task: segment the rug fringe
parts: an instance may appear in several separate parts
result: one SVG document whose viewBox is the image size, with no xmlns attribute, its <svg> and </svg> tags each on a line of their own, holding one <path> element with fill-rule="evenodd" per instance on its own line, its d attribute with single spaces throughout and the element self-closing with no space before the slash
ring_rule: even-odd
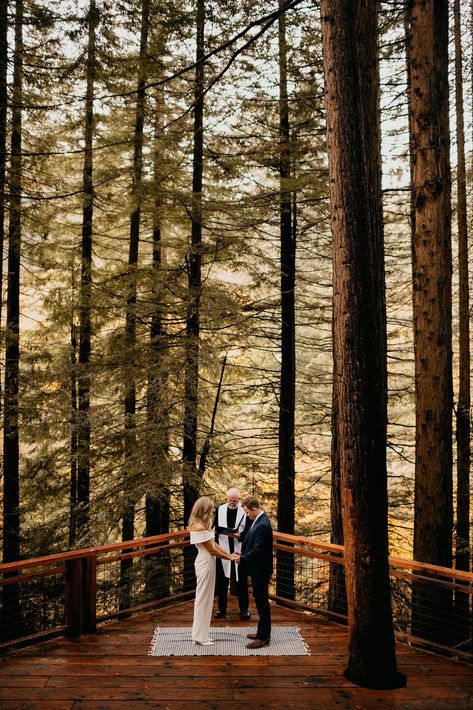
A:
<svg viewBox="0 0 473 710">
<path fill-rule="evenodd" d="M 160 627 L 156 627 L 153 633 L 152 639 L 150 645 L 149 651 L 148 652 L 148 656 L 152 656 L 153 655 L 154 647 L 157 641 L 158 636 L 160 629 Z"/>
<path fill-rule="evenodd" d="M 300 632 L 300 627 L 294 627 L 296 631 L 298 638 L 305 649 L 306 651 L 306 655 L 311 655 L 311 653 L 310 648 L 305 640 L 301 635 Z"/>
</svg>

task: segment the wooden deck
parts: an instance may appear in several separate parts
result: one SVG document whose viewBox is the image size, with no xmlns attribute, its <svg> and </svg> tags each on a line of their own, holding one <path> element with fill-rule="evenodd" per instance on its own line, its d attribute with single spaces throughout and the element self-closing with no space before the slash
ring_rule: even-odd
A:
<svg viewBox="0 0 473 710">
<path fill-rule="evenodd" d="M 192 621 L 192 602 L 177 605 L 102 626 L 96 635 L 83 636 L 79 641 L 57 639 L 11 653 L 0 660 L 0 709 L 10 710 L 186 710 L 193 708 L 213 710 L 258 709 L 283 710 L 303 710 L 341 708 L 428 708 L 458 710 L 473 707 L 473 667 L 402 645 L 398 645 L 398 667 L 408 678 L 408 687 L 393 691 L 377 691 L 362 689 L 350 684 L 343 676 L 347 639 L 346 628 L 311 615 L 273 606 L 273 624 L 298 625 L 311 650 L 311 656 L 275 657 L 147 657 L 153 629 L 157 626 L 190 626 Z M 241 622 L 235 610 L 231 610 L 234 620 L 214 623 L 246 625 L 252 622 Z"/>
</svg>

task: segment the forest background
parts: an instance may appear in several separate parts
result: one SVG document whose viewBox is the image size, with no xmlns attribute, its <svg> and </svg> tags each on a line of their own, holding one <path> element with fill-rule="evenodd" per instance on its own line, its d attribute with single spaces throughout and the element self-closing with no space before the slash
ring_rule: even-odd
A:
<svg viewBox="0 0 473 710">
<path fill-rule="evenodd" d="M 289 2 L 282 34 L 276 2 L 219 1 L 204 2 L 104 2 L 60 0 L 54 3 L 26 1 L 8 4 L 8 39 L 5 179 L 2 206 L 9 209 L 5 223 L 3 292 L 8 299 L 6 253 L 21 235 L 19 370 L 17 380 L 19 525 L 22 557 L 183 527 L 186 520 L 186 488 L 195 484 L 220 502 L 229 484 L 259 496 L 277 526 L 281 351 L 281 197 L 289 199 L 295 262 L 295 532 L 329 539 L 331 527 L 332 290 L 330 214 L 319 9 L 314 2 Z M 388 355 L 388 479 L 390 550 L 411 557 L 414 513 L 415 412 L 409 148 L 405 24 L 406 4 L 393 0 L 380 3 L 380 68 Z M 467 3 L 460 4 L 465 96 L 471 105 L 471 22 Z M 454 376 L 458 368 L 458 274 L 455 233 L 453 241 L 453 338 Z M 2 307 L 4 392 L 11 391 L 12 331 Z M 452 107 L 452 165 L 456 176 L 455 115 Z M 196 55 L 210 55 L 195 67 Z"/>
</svg>

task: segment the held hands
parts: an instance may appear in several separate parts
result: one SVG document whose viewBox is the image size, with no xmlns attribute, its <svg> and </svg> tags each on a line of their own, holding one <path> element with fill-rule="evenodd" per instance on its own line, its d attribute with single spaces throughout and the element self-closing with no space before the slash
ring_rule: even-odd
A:
<svg viewBox="0 0 473 710">
<path fill-rule="evenodd" d="M 240 554 L 235 552 L 231 554 L 229 559 L 232 561 L 239 563 L 237 562 L 239 562 Z"/>
</svg>

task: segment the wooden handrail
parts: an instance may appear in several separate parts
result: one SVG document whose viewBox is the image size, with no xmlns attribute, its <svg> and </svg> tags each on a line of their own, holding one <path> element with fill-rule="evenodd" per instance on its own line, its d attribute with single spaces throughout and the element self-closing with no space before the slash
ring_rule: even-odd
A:
<svg viewBox="0 0 473 710">
<path fill-rule="evenodd" d="M 161 542 L 165 543 L 170 540 L 184 538 L 189 535 L 189 531 L 177 531 L 172 533 L 136 539 L 129 541 L 109 544 L 102 546 L 78 549 L 69 551 L 62 553 L 57 553 L 47 556 L 13 562 L 0 565 L 0 574 L 6 574 L 30 567 L 54 564 L 85 557 L 90 557 L 102 555 L 120 550 L 146 546 L 151 544 L 155 545 Z"/>
<path fill-rule="evenodd" d="M 178 539 L 183 540 L 189 535 L 188 531 L 183 530 L 170 533 L 100 546 L 73 550 L 63 553 L 57 553 L 52 555 L 24 560 L 0 565 L 0 574 L 7 574 L 15 572 L 31 567 L 64 563 L 69 560 L 92 556 L 99 557 L 113 552 L 151 545 L 157 545 Z M 457 580 L 469 584 L 473 584 L 473 573 L 461 570 L 439 566 L 394 556 L 389 556 L 389 563 L 392 567 L 408 569 L 415 571 Z M 331 553 L 335 556 L 340 556 L 344 550 L 344 546 L 312 540 L 308 537 L 291 535 L 274 531 L 275 540 L 290 543 L 292 550 L 294 545 L 298 545 Z"/>
<path fill-rule="evenodd" d="M 402 568 L 453 579 L 468 583 L 473 584 L 473 573 L 435 565 L 395 556 L 389 556 L 389 563 L 391 567 Z M 274 539 L 290 543 L 293 545 L 301 545 L 335 554 L 344 552 L 344 546 L 328 543 L 322 543 L 306 537 L 296 536 L 274 531 Z"/>
</svg>

